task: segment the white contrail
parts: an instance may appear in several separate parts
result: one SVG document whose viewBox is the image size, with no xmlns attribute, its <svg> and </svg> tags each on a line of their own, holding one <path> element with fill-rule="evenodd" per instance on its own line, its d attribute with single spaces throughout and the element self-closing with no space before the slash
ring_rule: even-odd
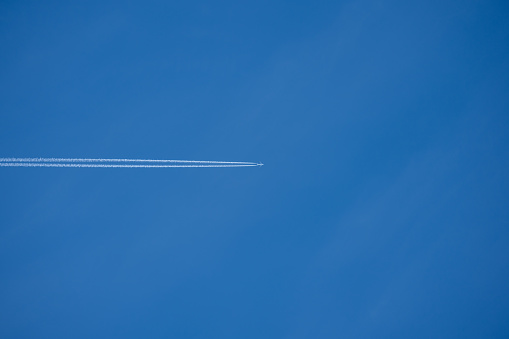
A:
<svg viewBox="0 0 509 339">
<path fill-rule="evenodd" d="M 114 164 L 98 164 L 66 163 L 59 163 L 25 162 L 14 162 L 10 163 L 6 162 L 0 162 L 0 167 L 67 167 L 90 168 L 195 168 L 202 167 L 200 168 L 223 167 L 247 167 L 260 166 L 256 164 L 190 164 L 159 165 L 148 165 Z"/>
<path fill-rule="evenodd" d="M 183 163 L 206 164 L 235 164 L 254 165 L 258 165 L 253 162 L 233 162 L 223 161 L 181 160 L 167 160 L 145 159 L 107 159 L 99 158 L 95 159 L 83 158 L 0 158 L 0 162 L 69 162 L 76 163 L 89 162 L 106 162 L 110 163 L 119 162 L 132 162 L 165 163 Z"/>
<path fill-rule="evenodd" d="M 62 158 L 0 158 L 0 167 L 67 167 L 90 168 L 164 168 L 215 167 L 246 167 L 261 166 L 262 164 L 251 162 L 208 161 L 186 160 L 165 160 L 143 159 L 110 159 Z"/>
</svg>

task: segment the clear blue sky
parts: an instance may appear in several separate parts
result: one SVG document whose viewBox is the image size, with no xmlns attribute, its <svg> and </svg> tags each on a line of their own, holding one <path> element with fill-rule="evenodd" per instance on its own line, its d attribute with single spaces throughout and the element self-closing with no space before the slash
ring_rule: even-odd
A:
<svg viewBox="0 0 509 339">
<path fill-rule="evenodd" d="M 141 158 L 264 162 L 264 167 L 196 169 L 124 169 L 0 168 L 0 338 L 507 338 L 509 330 L 509 7 L 506 1 L 257 1 L 113 1 L 79 2 L 1 1 L 0 7 L 0 157 Z"/>
</svg>

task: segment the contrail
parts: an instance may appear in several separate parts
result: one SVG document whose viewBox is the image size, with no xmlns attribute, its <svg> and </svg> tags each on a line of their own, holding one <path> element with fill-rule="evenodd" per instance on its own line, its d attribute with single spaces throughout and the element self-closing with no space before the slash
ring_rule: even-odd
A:
<svg viewBox="0 0 509 339">
<path fill-rule="evenodd" d="M 68 167 L 91 168 L 180 168 L 203 167 L 201 168 L 210 167 L 245 167 L 262 166 L 257 164 L 229 165 L 212 164 L 206 165 L 193 164 L 185 165 L 187 164 L 177 165 L 179 164 L 171 165 L 140 165 L 118 164 L 92 164 L 70 163 L 25 163 L 19 162 L 13 163 L 1 162 L 0 167 Z"/>
<path fill-rule="evenodd" d="M 258 165 L 253 162 L 237 162 L 217 161 L 213 161 L 179 160 L 166 160 L 144 159 L 104 159 L 100 158 L 96 159 L 82 158 L 0 158 L 0 162 L 74 162 L 110 162 L 148 162 L 171 163 L 185 163 L 208 164 L 243 164 Z"/>
<path fill-rule="evenodd" d="M 184 168 L 199 167 L 203 168 L 210 167 L 246 167 L 261 166 L 264 164 L 251 162 L 208 161 L 186 160 L 165 160 L 143 159 L 110 159 L 62 158 L 0 158 L 0 167 L 66 167 L 89 168 Z"/>
</svg>

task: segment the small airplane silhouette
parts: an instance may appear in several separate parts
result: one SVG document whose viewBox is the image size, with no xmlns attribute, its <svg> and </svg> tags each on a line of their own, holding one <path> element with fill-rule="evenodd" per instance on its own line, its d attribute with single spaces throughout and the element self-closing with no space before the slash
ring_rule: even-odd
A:
<svg viewBox="0 0 509 339">
<path fill-rule="evenodd" d="M 262 166 L 265 164 L 261 163 L 257 163 L 256 165 L 258 166 Z"/>
</svg>

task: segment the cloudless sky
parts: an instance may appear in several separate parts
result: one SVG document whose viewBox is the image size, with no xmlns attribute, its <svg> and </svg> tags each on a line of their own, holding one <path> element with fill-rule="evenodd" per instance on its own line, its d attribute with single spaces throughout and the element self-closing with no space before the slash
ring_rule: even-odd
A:
<svg viewBox="0 0 509 339">
<path fill-rule="evenodd" d="M 1 1 L 0 11 L 0 157 L 136 158 L 264 162 L 265 166 L 245 168 L 135 169 L 0 168 L 0 338 L 506 338 L 509 334 L 509 30 L 509 7 L 506 1 L 371 1 L 261 1 Z"/>
</svg>

